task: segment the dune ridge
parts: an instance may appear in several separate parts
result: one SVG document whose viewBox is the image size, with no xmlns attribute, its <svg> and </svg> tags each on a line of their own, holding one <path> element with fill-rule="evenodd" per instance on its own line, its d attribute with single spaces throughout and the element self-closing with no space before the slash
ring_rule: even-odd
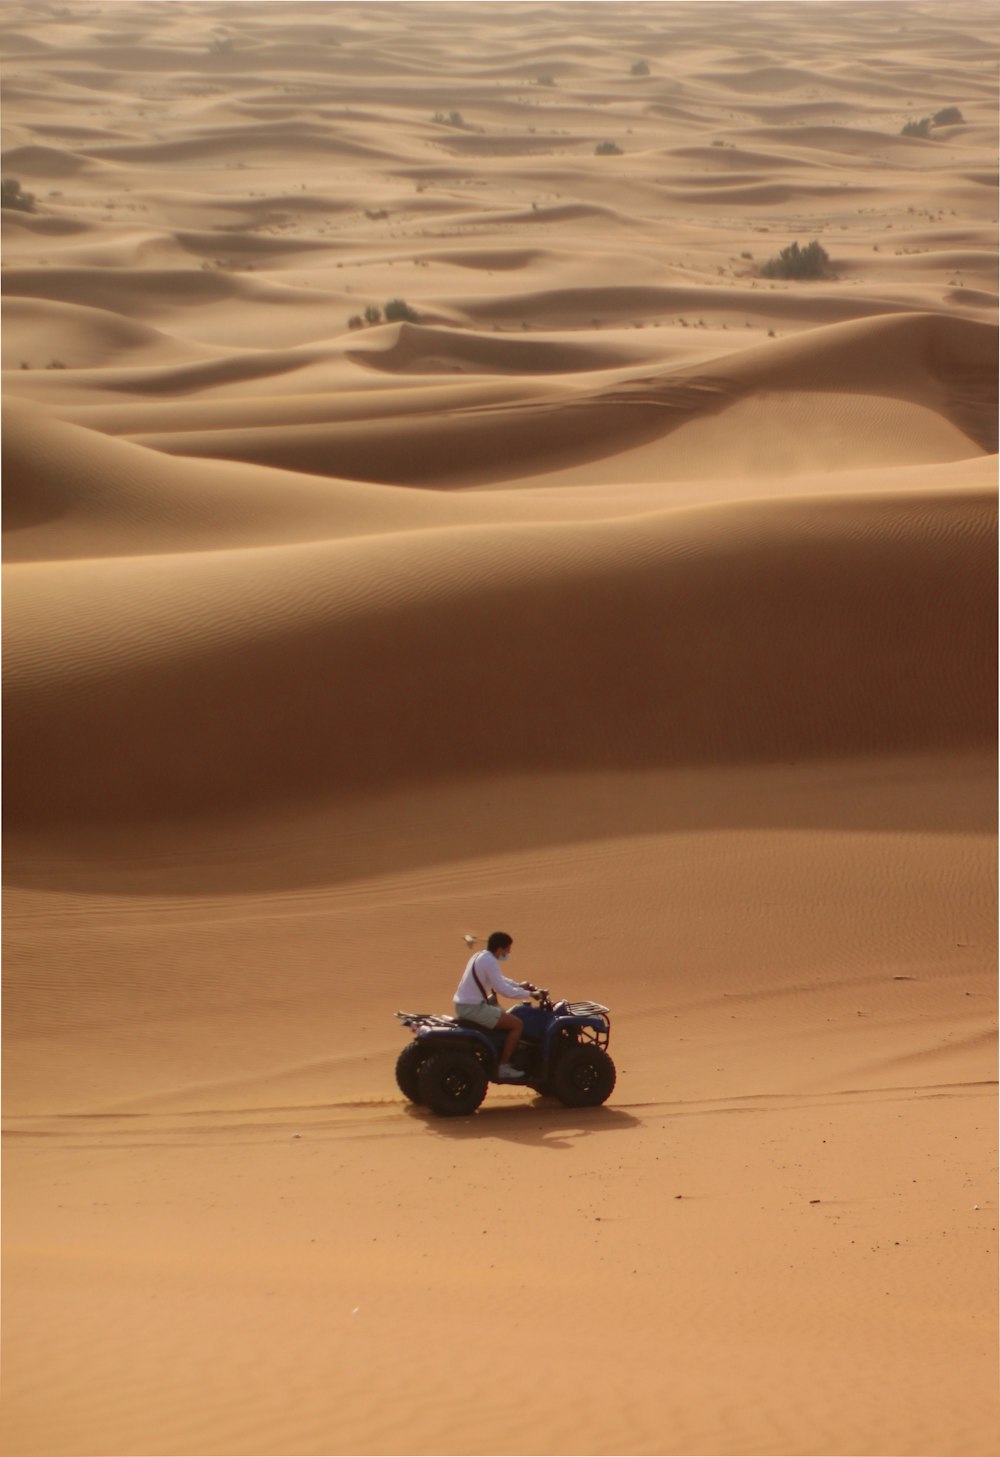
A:
<svg viewBox="0 0 1000 1457">
<path fill-rule="evenodd" d="M 776 390 L 844 392 L 848 378 L 854 389 L 924 407 L 954 427 L 942 458 L 953 459 L 996 450 L 994 332 L 988 325 L 910 315 L 828 326 L 763 349 L 746 348 L 711 365 L 677 369 L 660 377 L 630 378 L 556 398 L 545 397 L 410 417 L 398 429 L 387 425 L 375 439 L 365 423 L 334 423 L 136 436 L 138 443 L 185 456 L 236 458 L 280 468 L 397 484 L 483 484 L 505 477 L 537 474 L 553 464 L 593 461 L 641 444 L 662 442 L 661 472 L 671 473 L 670 434 L 690 421 L 719 414 L 748 395 L 763 397 Z M 463 341 L 454 334 L 441 339 L 442 360 L 488 361 L 494 370 L 522 371 L 528 358 L 579 362 L 579 354 L 508 340 Z M 405 359 L 408 348 L 419 355 L 428 331 L 414 332 L 402 325 L 392 355 Z M 817 438 L 815 464 L 823 463 L 824 443 Z M 864 453 L 864 437 L 860 432 L 851 449 Z M 844 464 L 844 449 L 838 440 L 831 447 Z M 881 436 L 885 422 L 876 414 L 875 427 Z"/>
<path fill-rule="evenodd" d="M 12 1457 L 550 1453 L 554 1456 L 991 1457 L 1000 1444 L 996 1237 L 997 15 L 984 4 L 815 3 L 399 4 L 123 0 L 102 8 L 8 0 L 1 21 L 3 208 L 4 757 L 2 1450 Z M 512 933 L 511 975 L 609 1005 L 617 1085 L 600 1108 L 495 1083 L 473 1118 L 435 1119 L 397 1086 L 398 1009 L 446 1012 L 473 934 Z M 827 256 L 819 277 L 782 277 L 783 250 L 817 241 Z M 533 1379 L 496 1378 L 494 1349 Z"/>
</svg>

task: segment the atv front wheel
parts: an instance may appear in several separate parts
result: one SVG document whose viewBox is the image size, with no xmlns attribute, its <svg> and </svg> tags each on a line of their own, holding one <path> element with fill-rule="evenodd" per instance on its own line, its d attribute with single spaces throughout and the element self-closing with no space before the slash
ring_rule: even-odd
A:
<svg viewBox="0 0 1000 1457">
<path fill-rule="evenodd" d="M 597 1046 L 579 1045 L 567 1051 L 557 1062 L 548 1081 L 547 1091 L 568 1107 L 597 1106 L 603 1104 L 613 1091 L 616 1081 L 616 1071 L 614 1063 L 608 1054 Z"/>
<path fill-rule="evenodd" d="M 407 1099 L 416 1104 L 421 1102 L 418 1086 L 418 1076 L 420 1069 L 432 1054 L 430 1050 L 422 1045 L 421 1039 L 415 1039 L 401 1051 L 397 1059 L 395 1071 L 397 1084 Z"/>
<path fill-rule="evenodd" d="M 418 1100 L 439 1116 L 466 1116 L 475 1112 L 485 1097 L 488 1081 L 486 1071 L 478 1058 L 464 1050 L 436 1052 L 421 1066 L 417 1074 Z"/>
</svg>

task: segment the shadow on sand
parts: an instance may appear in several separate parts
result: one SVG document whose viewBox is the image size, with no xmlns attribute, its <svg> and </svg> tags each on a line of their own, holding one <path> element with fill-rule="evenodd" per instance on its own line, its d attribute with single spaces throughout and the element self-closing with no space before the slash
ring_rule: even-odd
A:
<svg viewBox="0 0 1000 1457">
<path fill-rule="evenodd" d="M 518 1106 L 486 1106 L 470 1117 L 443 1118 L 435 1116 L 422 1107 L 408 1104 L 406 1114 L 414 1121 L 424 1124 L 428 1132 L 454 1140 L 497 1138 L 520 1144 L 555 1149 L 567 1149 L 580 1139 L 599 1133 L 624 1132 L 641 1126 L 641 1120 L 615 1107 L 569 1108 L 539 1096 L 533 1102 Z"/>
</svg>

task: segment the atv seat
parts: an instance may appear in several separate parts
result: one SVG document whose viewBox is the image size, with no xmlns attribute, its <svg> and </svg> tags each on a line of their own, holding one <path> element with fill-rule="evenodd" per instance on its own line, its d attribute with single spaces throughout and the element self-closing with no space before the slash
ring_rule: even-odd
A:
<svg viewBox="0 0 1000 1457">
<path fill-rule="evenodd" d="M 486 1037 L 493 1043 L 497 1051 L 501 1051 L 507 1034 L 501 1029 L 486 1029 L 481 1024 L 462 1018 L 453 1018 L 454 1025 L 463 1029 L 477 1032 Z M 536 1042 L 540 1039 L 538 1034 L 534 1029 L 530 1030 L 526 1027 L 522 1037 L 522 1045 Z"/>
<path fill-rule="evenodd" d="M 499 1033 L 499 1029 L 489 1029 L 484 1027 L 479 1023 L 473 1020 L 464 1018 L 454 1018 L 455 1025 L 463 1028 L 481 1033 L 487 1036 L 506 1035 Z"/>
</svg>

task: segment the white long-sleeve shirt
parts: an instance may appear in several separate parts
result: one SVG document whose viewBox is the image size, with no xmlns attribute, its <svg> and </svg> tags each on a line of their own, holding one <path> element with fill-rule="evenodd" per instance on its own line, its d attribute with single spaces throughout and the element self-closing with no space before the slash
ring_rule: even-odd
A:
<svg viewBox="0 0 1000 1457">
<path fill-rule="evenodd" d="M 528 995 L 523 986 L 511 981 L 504 976 L 497 958 L 490 951 L 482 951 L 470 957 L 453 999 L 460 1005 L 470 1005 L 482 1002 L 484 998 L 473 976 L 473 968 L 487 996 L 493 991 L 510 998 L 523 999 Z"/>
</svg>

